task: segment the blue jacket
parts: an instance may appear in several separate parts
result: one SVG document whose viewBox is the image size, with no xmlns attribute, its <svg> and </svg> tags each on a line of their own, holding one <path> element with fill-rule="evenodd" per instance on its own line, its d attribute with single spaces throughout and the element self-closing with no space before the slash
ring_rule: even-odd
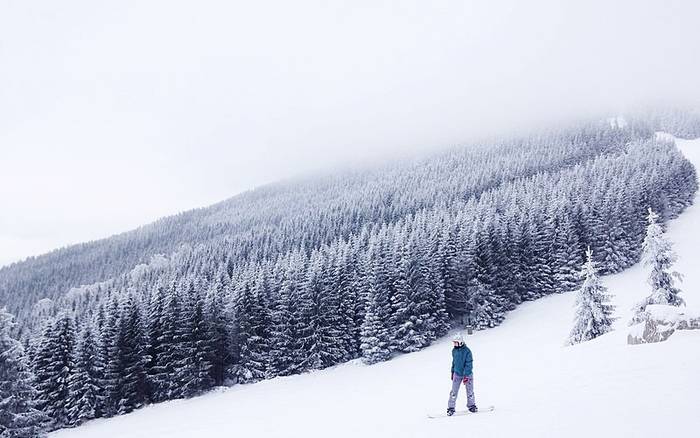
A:
<svg viewBox="0 0 700 438">
<path fill-rule="evenodd" d="M 473 371 L 472 370 L 472 363 L 473 361 L 472 354 L 469 348 L 463 345 L 459 347 L 454 347 L 452 351 L 452 363 L 451 372 L 459 376 L 471 376 Z"/>
</svg>

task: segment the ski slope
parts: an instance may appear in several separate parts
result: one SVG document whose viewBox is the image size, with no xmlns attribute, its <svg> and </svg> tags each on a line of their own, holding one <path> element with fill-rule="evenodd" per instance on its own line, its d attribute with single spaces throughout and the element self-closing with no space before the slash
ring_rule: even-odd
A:
<svg viewBox="0 0 700 438">
<path fill-rule="evenodd" d="M 444 411 L 450 385 L 449 377 L 451 344 L 448 338 L 422 351 L 369 367 L 355 361 L 322 371 L 220 390 L 194 399 L 174 401 L 148 407 L 123 417 L 95 420 L 76 429 L 54 432 L 51 438 L 141 438 L 318 437 L 510 437 L 654 437 L 681 434 L 685 436 L 700 436 L 700 416 L 696 415 L 700 386 L 700 331 L 677 332 L 665 343 L 630 346 L 626 344 L 627 326 L 633 304 L 648 294 L 645 269 L 639 265 L 603 280 L 615 298 L 619 318 L 614 331 L 592 341 L 572 347 L 563 347 L 573 320 L 574 293 L 551 296 L 525 304 L 509 314 L 502 326 L 470 335 L 466 340 L 474 355 L 475 390 L 478 405 L 497 405 L 494 413 L 429 420 L 426 414 Z M 680 259 L 675 268 L 684 275 L 683 296 L 690 307 L 700 307 L 700 195 L 693 206 L 670 224 L 668 232 Z M 676 140 L 683 152 L 700 170 L 700 140 Z M 463 391 L 458 400 L 458 409 L 467 402 Z"/>
</svg>

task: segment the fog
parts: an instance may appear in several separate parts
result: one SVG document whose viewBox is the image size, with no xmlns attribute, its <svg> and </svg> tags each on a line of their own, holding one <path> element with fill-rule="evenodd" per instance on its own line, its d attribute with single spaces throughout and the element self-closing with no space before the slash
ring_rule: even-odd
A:
<svg viewBox="0 0 700 438">
<path fill-rule="evenodd" d="M 700 100 L 700 5 L 695 1 L 377 1 L 129 1 L 7 1 L 0 3 L 0 265 L 67 244 L 104 237 L 186 209 L 204 206 L 273 180 L 355 162 L 373 162 L 416 151 L 459 144 L 478 137 L 659 102 L 699 104 Z"/>
</svg>

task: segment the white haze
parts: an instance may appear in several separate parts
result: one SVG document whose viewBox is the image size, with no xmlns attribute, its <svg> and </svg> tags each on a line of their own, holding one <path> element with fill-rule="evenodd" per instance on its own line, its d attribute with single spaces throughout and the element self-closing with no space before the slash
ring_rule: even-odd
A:
<svg viewBox="0 0 700 438">
<path fill-rule="evenodd" d="M 648 102 L 696 103 L 700 101 L 700 7 L 696 1 L 393 1 L 130 1 L 5 1 L 0 6 L 0 265 L 64 245 L 124 231 L 167 214 L 212 203 L 272 180 L 352 162 L 373 161 L 413 151 L 462 143 L 475 137 L 607 111 L 619 111 Z"/>
</svg>

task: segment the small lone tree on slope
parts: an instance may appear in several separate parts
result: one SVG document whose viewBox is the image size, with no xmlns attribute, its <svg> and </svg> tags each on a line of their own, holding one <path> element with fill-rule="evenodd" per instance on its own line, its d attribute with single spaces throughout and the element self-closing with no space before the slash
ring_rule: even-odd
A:
<svg viewBox="0 0 700 438">
<path fill-rule="evenodd" d="M 614 319 L 612 315 L 615 308 L 610 302 L 610 296 L 607 292 L 607 288 L 603 286 L 597 273 L 597 269 L 592 259 L 592 253 L 589 247 L 586 253 L 587 258 L 580 275 L 585 279 L 578 293 L 576 301 L 576 312 L 573 329 L 570 334 L 568 342 L 571 345 L 590 340 L 610 331 Z"/>
<path fill-rule="evenodd" d="M 677 261 L 677 256 L 672 248 L 672 243 L 664 237 L 662 227 L 657 223 L 658 215 L 650 209 L 647 218 L 648 224 L 642 250 L 642 258 L 644 265 L 651 266 L 651 272 L 647 280 L 652 289 L 652 293 L 634 307 L 635 314 L 630 324 L 635 324 L 642 321 L 642 314 L 648 304 L 663 304 L 676 306 L 685 305 L 684 301 L 679 295 L 682 291 L 674 285 L 676 279 L 681 280 L 681 274 L 671 271 L 671 266 Z"/>
</svg>

